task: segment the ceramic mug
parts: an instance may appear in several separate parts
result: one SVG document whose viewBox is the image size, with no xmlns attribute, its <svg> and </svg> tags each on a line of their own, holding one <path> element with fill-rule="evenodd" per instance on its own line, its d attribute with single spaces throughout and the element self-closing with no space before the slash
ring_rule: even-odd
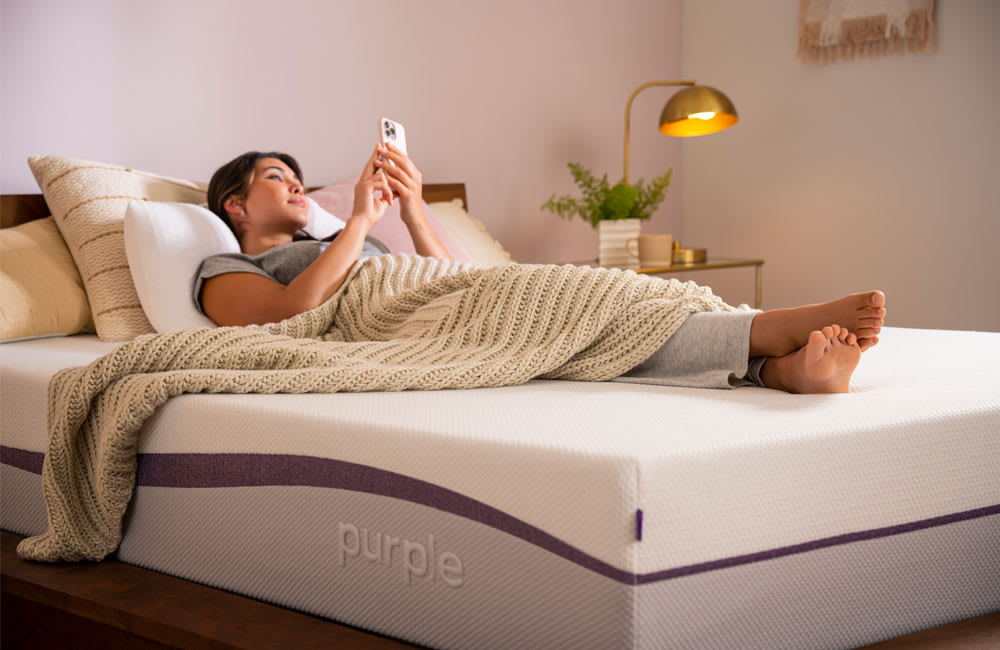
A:
<svg viewBox="0 0 1000 650">
<path fill-rule="evenodd" d="M 672 246 L 673 242 L 671 234 L 646 234 L 626 240 L 626 250 L 633 257 L 637 257 L 641 267 L 671 267 L 672 255 Z M 637 253 L 633 251 L 632 242 L 636 242 Z"/>
</svg>

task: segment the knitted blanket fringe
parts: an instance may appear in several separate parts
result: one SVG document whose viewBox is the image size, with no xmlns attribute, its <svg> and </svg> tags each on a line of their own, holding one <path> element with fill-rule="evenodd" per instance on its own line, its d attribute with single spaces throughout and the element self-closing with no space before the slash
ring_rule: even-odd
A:
<svg viewBox="0 0 1000 650">
<path fill-rule="evenodd" d="M 100 560 L 116 549 L 121 540 L 123 515 L 134 490 L 139 431 L 149 416 L 171 397 L 186 393 L 313 393 L 458 389 L 518 384 L 537 377 L 600 382 L 622 374 L 653 354 L 693 311 L 736 311 L 705 287 L 615 270 L 571 266 L 511 265 L 484 269 L 457 262 L 399 255 L 367 258 L 354 267 L 340 290 L 320 307 L 268 326 L 207 328 L 141 336 L 85 367 L 64 369 L 54 376 L 49 387 L 49 443 L 42 474 L 49 528 L 44 534 L 23 540 L 18 547 L 20 557 L 46 562 Z"/>
</svg>

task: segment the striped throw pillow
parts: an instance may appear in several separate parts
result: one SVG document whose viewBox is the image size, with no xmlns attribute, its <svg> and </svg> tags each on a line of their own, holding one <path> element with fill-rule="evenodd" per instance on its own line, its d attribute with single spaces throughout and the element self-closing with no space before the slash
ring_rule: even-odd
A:
<svg viewBox="0 0 1000 650">
<path fill-rule="evenodd" d="M 208 184 L 172 178 L 113 165 L 53 156 L 32 156 L 27 161 L 80 272 L 91 307 L 98 335 L 104 341 L 130 340 L 138 335 L 155 331 L 143 312 L 130 272 L 124 245 L 124 215 L 130 200 L 140 200 L 204 203 Z"/>
</svg>

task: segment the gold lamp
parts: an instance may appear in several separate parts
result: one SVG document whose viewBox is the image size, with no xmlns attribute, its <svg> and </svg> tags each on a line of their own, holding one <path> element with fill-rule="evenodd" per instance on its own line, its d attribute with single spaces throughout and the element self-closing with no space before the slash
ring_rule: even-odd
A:
<svg viewBox="0 0 1000 650">
<path fill-rule="evenodd" d="M 655 81 L 646 83 L 638 87 L 630 96 L 627 102 L 625 115 L 624 166 L 624 182 L 628 184 L 629 161 L 630 112 L 632 103 L 636 96 L 646 88 L 658 86 L 687 86 L 671 97 L 662 110 L 659 122 L 659 130 L 665 134 L 678 137 L 691 137 L 710 134 L 723 130 L 737 123 L 739 118 L 733 103 L 724 93 L 712 87 L 696 85 L 696 81 Z M 704 262 L 707 256 L 705 249 L 680 249 L 679 244 L 675 242 L 674 263 Z"/>
</svg>

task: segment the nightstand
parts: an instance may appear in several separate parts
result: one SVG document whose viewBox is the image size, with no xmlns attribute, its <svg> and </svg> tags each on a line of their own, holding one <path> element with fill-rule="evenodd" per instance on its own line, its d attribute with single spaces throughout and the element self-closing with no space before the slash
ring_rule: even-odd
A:
<svg viewBox="0 0 1000 650">
<path fill-rule="evenodd" d="M 757 259 L 745 259 L 715 258 L 709 257 L 705 262 L 695 263 L 674 264 L 668 267 L 644 267 L 633 269 L 637 274 L 664 275 L 706 270 L 747 267 L 753 267 L 755 280 L 754 309 L 760 309 L 762 293 L 762 267 L 765 261 Z M 599 266 L 596 259 L 582 262 L 570 262 L 575 265 L 592 266 Z"/>
</svg>

